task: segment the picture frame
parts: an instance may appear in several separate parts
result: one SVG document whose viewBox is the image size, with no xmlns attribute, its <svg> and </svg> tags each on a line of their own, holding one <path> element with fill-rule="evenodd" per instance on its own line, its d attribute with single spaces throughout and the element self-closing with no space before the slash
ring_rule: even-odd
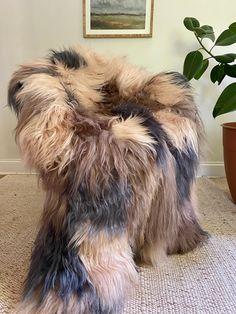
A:
<svg viewBox="0 0 236 314">
<path fill-rule="evenodd" d="M 84 38 L 133 38 L 152 37 L 153 29 L 153 22 L 154 0 L 83 0 L 83 34 Z"/>
</svg>

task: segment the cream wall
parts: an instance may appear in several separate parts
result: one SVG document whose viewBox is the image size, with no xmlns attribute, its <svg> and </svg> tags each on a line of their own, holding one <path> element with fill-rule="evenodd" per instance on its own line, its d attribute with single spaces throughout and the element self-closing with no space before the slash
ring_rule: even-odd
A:
<svg viewBox="0 0 236 314">
<path fill-rule="evenodd" d="M 88 45 L 97 51 L 113 54 L 127 55 L 131 62 L 145 67 L 152 72 L 171 70 L 182 71 L 182 65 L 186 53 L 195 48 L 196 44 L 192 34 L 185 29 L 182 23 L 184 16 L 195 16 L 204 24 L 215 26 L 216 34 L 235 20 L 236 0 L 217 1 L 213 0 L 200 0 L 196 1 L 190 0 L 155 0 L 154 23 L 154 33 L 153 38 L 135 39 L 82 39 L 82 0 L 0 0 L 0 105 L 0 172 L 19 172 L 24 171 L 19 160 L 19 154 L 14 142 L 13 130 L 15 126 L 15 119 L 13 113 L 5 106 L 7 102 L 7 85 L 10 77 L 17 65 L 43 55 L 51 48 L 57 48 L 78 43 Z M 211 115 L 212 107 L 217 98 L 219 91 L 205 80 L 200 83 L 194 84 L 196 96 L 206 129 L 209 149 L 203 162 L 202 170 L 204 174 L 222 174 L 223 169 L 222 165 L 221 122 L 228 121 L 236 118 L 235 114 L 228 115 L 214 120 Z"/>
</svg>

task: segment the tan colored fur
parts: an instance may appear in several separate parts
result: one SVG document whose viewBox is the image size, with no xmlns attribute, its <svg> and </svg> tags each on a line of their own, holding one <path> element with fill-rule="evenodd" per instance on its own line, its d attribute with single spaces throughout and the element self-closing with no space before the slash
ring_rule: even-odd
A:
<svg viewBox="0 0 236 314">
<path fill-rule="evenodd" d="M 151 100 L 154 100 L 165 105 L 165 106 L 169 106 L 172 107 L 179 103 L 188 102 L 189 104 L 189 98 L 192 97 L 192 93 L 190 89 L 189 90 L 182 88 L 179 86 L 175 84 L 170 82 L 170 76 L 169 76 L 164 73 L 160 73 L 152 78 L 152 80 L 145 86 L 144 91 L 144 92 L 148 94 Z"/>
<path fill-rule="evenodd" d="M 155 116 L 159 122 L 160 120 L 163 128 L 168 135 L 174 146 L 175 147 L 180 150 L 185 151 L 187 147 L 191 147 L 197 154 L 199 153 L 198 148 L 198 137 L 197 133 L 198 133 L 196 124 L 191 120 L 187 118 L 170 111 L 161 111 L 155 112 Z"/>
<path fill-rule="evenodd" d="M 114 121 L 114 123 L 112 123 L 112 131 L 115 137 L 121 140 L 130 140 L 144 146 L 151 148 L 151 144 L 155 142 L 154 141 L 150 136 L 148 130 L 144 127 L 142 125 L 142 118 L 138 117 L 131 117 L 127 119 L 120 122 L 121 121 Z"/>
<path fill-rule="evenodd" d="M 50 292 L 49 294 L 43 303 L 38 307 L 38 306 L 36 302 L 32 302 L 32 299 L 30 302 L 26 301 L 25 301 L 18 305 L 17 309 L 15 310 L 13 314 L 90 314 L 90 312 L 87 305 L 91 302 L 88 300 L 88 296 L 84 295 L 84 297 L 79 302 L 75 296 L 71 296 L 66 307 L 66 309 L 61 299 L 58 298 L 54 292 Z"/>
<path fill-rule="evenodd" d="M 145 228 L 144 241 L 138 243 L 136 252 L 138 261 L 142 263 L 154 265 L 158 265 L 159 261 L 168 250 L 168 248 L 172 243 L 173 239 L 176 239 L 178 232 L 178 215 L 176 203 L 176 194 L 172 192 L 176 190 L 176 182 L 172 179 L 175 172 L 172 161 L 173 157 L 169 154 L 168 159 L 168 166 L 165 172 L 159 172 L 159 178 L 152 201 L 149 216 Z"/>
<path fill-rule="evenodd" d="M 39 170 L 50 171 L 57 167 L 60 172 L 70 161 L 72 157 L 71 144 L 74 133 L 74 127 L 71 123 L 70 119 L 71 111 L 70 107 L 59 101 L 54 101 L 47 109 L 36 115 L 24 126 L 20 132 L 17 140 L 26 161 L 30 166 L 36 166 Z"/>
<path fill-rule="evenodd" d="M 127 298 L 127 293 L 134 283 L 137 282 L 137 274 L 132 256 L 132 252 L 128 240 L 127 235 L 116 236 L 112 237 L 107 234 L 106 231 L 100 231 L 96 236 L 90 235 L 84 240 L 79 249 L 79 255 L 84 265 L 88 272 L 91 281 L 96 288 L 98 296 L 99 296 L 103 306 L 106 306 L 115 313 L 120 306 L 120 302 Z"/>
</svg>

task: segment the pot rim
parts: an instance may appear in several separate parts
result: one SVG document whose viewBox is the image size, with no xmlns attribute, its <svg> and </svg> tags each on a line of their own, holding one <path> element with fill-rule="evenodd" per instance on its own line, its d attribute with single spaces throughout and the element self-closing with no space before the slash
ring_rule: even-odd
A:
<svg viewBox="0 0 236 314">
<path fill-rule="evenodd" d="M 235 129 L 236 131 L 236 122 L 227 122 L 229 123 L 225 123 L 221 124 L 222 128 L 233 129 Z"/>
</svg>

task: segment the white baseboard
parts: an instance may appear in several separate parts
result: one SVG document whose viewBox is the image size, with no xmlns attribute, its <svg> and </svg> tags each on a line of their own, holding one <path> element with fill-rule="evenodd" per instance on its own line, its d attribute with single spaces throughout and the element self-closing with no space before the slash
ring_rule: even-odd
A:
<svg viewBox="0 0 236 314">
<path fill-rule="evenodd" d="M 204 162 L 200 163 L 199 171 L 198 172 L 198 176 L 222 177 L 226 176 L 225 175 L 224 163 L 222 162 Z"/>
<path fill-rule="evenodd" d="M 36 173 L 33 171 L 28 169 L 24 166 L 23 162 L 19 159 L 15 159 L 1 160 L 0 158 L 0 174 L 23 174 Z M 198 176 L 225 176 L 224 166 L 224 162 L 204 162 L 200 164 L 200 168 L 198 174 Z"/>
<path fill-rule="evenodd" d="M 0 174 L 6 175 L 7 174 L 26 174 L 35 173 L 35 172 L 27 168 L 20 159 L 11 159 L 3 160 L 5 159 L 0 159 Z"/>
</svg>

